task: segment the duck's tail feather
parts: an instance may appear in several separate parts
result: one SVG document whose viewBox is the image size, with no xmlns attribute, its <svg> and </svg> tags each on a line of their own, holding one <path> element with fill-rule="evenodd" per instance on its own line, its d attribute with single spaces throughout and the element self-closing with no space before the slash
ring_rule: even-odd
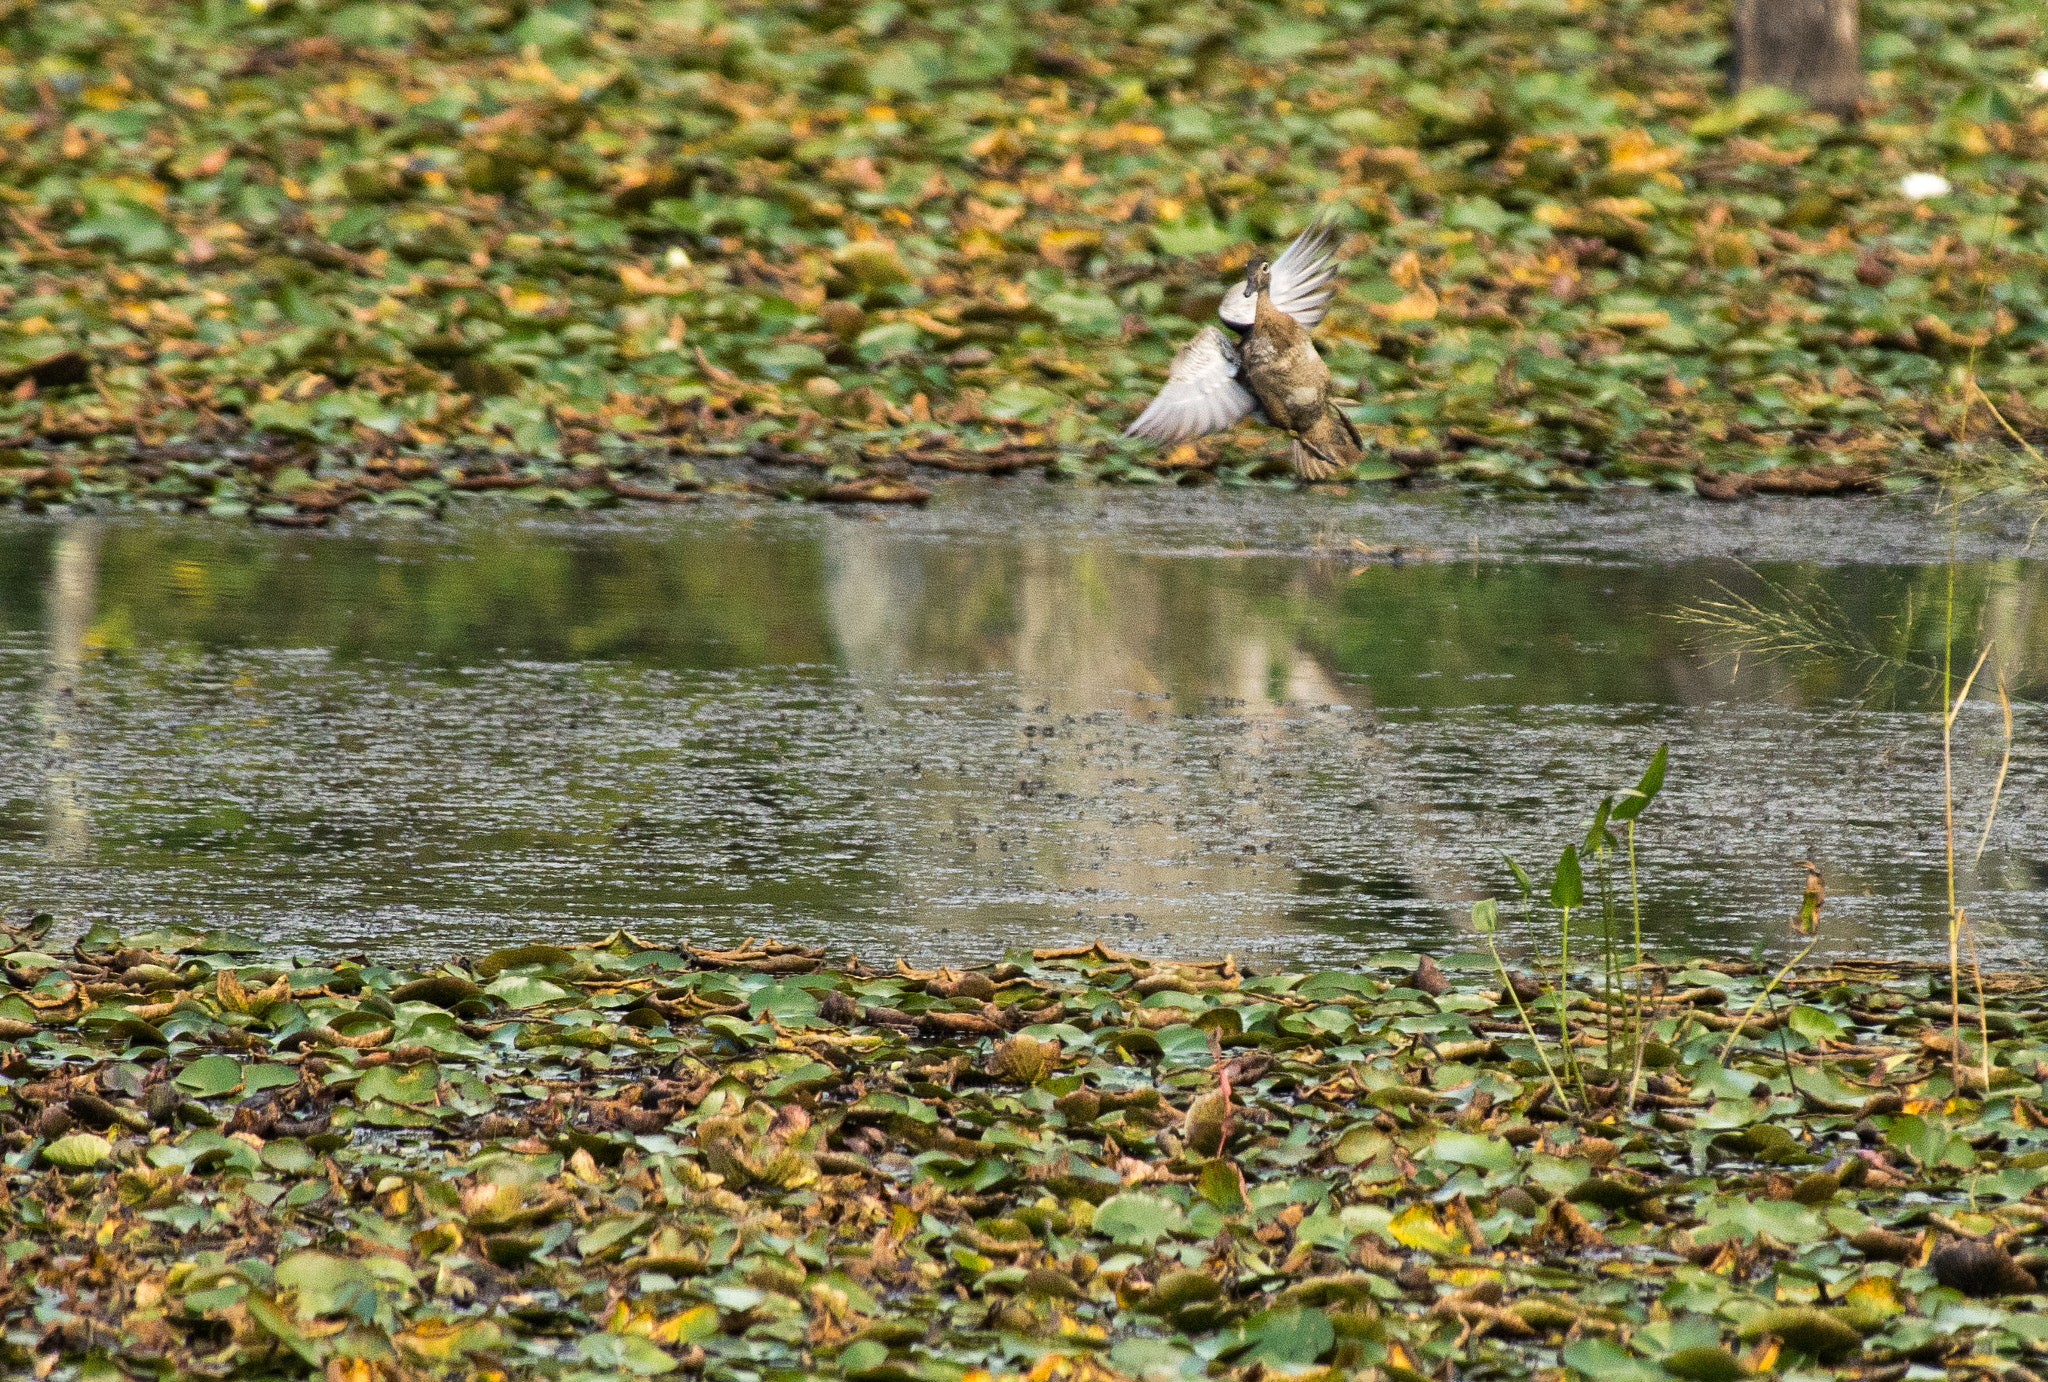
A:
<svg viewBox="0 0 2048 1382">
<path fill-rule="evenodd" d="M 1294 437 L 1291 458 L 1293 469 L 1302 479 L 1313 482 L 1328 479 L 1358 464 L 1363 458 L 1362 440 L 1348 418 L 1333 407 L 1310 428 Z"/>
<path fill-rule="evenodd" d="M 1336 474 L 1337 468 L 1333 461 L 1324 453 L 1307 445 L 1301 437 L 1293 440 L 1290 459 L 1293 470 L 1301 478 L 1311 482 L 1325 480 Z"/>
</svg>

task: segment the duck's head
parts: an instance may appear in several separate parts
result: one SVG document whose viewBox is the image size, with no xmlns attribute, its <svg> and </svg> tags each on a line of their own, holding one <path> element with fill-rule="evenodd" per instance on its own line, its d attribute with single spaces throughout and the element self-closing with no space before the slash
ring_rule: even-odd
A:
<svg viewBox="0 0 2048 1382">
<path fill-rule="evenodd" d="M 1230 288 L 1219 307 L 1219 315 L 1223 321 L 1241 334 L 1250 331 L 1256 316 L 1256 303 L 1260 294 L 1270 290 L 1270 264 L 1262 258 L 1255 256 L 1247 263 L 1244 281 Z"/>
</svg>

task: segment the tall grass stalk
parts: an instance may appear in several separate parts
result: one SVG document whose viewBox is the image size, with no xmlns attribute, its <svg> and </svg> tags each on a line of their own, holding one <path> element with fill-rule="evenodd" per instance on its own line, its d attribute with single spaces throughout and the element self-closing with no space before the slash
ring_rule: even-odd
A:
<svg viewBox="0 0 2048 1382">
<path fill-rule="evenodd" d="M 1944 642 L 1944 707 L 1942 730 L 1944 828 L 1948 919 L 1948 946 L 1951 987 L 1951 1038 L 1956 1050 L 1960 1052 L 1960 971 L 1959 938 L 1964 916 L 1958 902 L 1955 851 L 1955 820 L 1952 757 L 1953 729 L 1960 710 L 1994 645 L 1987 642 L 1958 693 L 1951 699 L 1948 694 L 1952 643 L 1954 568 L 1955 562 L 1952 550 L 1948 578 L 1948 621 Z"/>
<path fill-rule="evenodd" d="M 1582 1107 L 1590 1107 L 1583 1069 L 1577 1058 L 1566 1005 L 1566 992 L 1569 986 L 1570 966 L 1571 912 L 1584 903 L 1583 878 L 1578 852 L 1574 845 L 1566 844 L 1554 871 L 1551 889 L 1551 901 L 1560 911 L 1560 974 L 1554 997 L 1563 1043 L 1563 1061 L 1567 1074 L 1577 1086 Z"/>
<path fill-rule="evenodd" d="M 1635 844 L 1636 819 L 1660 791 L 1668 763 L 1668 745 L 1661 745 L 1635 786 L 1620 793 L 1608 815 L 1609 821 L 1620 820 L 1624 824 L 1627 847 L 1633 936 L 1633 965 L 1636 978 L 1632 998 L 1631 1028 L 1634 1047 L 1627 1092 L 1624 1107 L 1632 1111 L 1641 1076 L 1647 1033 L 1643 995 L 1645 977 L 1642 941 L 1642 914 Z"/>
<path fill-rule="evenodd" d="M 1969 932 L 1965 923 L 1964 933 L 1969 945 L 1973 980 L 1978 998 L 1978 1019 L 1980 1039 L 1981 1075 L 1985 1097 L 1989 1096 L 1991 1072 L 1988 1029 L 1988 1013 L 1981 971 L 1973 935 Z"/>
<path fill-rule="evenodd" d="M 1972 861 L 1973 865 L 1981 860 L 1997 815 L 2003 788 L 2010 766 L 2013 738 L 2013 715 L 2012 704 L 2006 687 L 2003 669 L 1998 672 L 1998 692 L 2003 724 L 2003 750 L 1985 823 Z"/>
<path fill-rule="evenodd" d="M 1525 869 L 1511 856 L 1502 851 L 1502 857 L 1515 878 L 1521 901 L 1522 922 L 1530 937 L 1530 959 L 1532 968 L 1540 981 L 1545 963 L 1543 948 L 1533 924 L 1534 881 Z M 1569 931 L 1567 914 L 1553 999 L 1557 1012 L 1560 1030 L 1560 1059 L 1568 1076 L 1575 1068 L 1570 1025 L 1563 1005 L 1569 970 Z M 1556 1078 L 1547 1058 L 1543 1057 L 1544 1068 L 1551 1076 L 1560 1101 L 1568 1106 L 1569 1096 L 1565 1082 Z M 1524 1021 L 1542 1056 L 1541 1043 L 1524 1011 Z M 1514 995 L 1517 1011 L 1523 1011 L 1519 995 Z M 1557 885 L 1553 880 L 1553 896 Z"/>
<path fill-rule="evenodd" d="M 1472 910 L 1473 928 L 1482 935 L 1501 981 L 1503 990 L 1510 998 L 1536 1052 L 1540 1063 L 1553 1088 L 1563 1097 L 1564 1087 L 1551 1064 L 1542 1042 L 1498 951 L 1496 938 L 1499 922 L 1498 904 L 1490 898 L 1474 903 Z M 1569 1033 L 1566 1028 L 1565 1035 L 1568 1043 Z"/>
<path fill-rule="evenodd" d="M 1954 593 L 1960 531 L 1962 445 L 1967 439 L 1973 405 L 1980 400 L 1994 419 L 2038 462 L 2039 454 L 2014 428 L 1979 386 L 1975 367 L 1981 345 L 1973 341 L 1960 381 L 1961 413 L 1956 427 L 1957 447 L 1951 448 L 1944 483 L 1950 515 L 1943 653 L 1943 762 L 1944 820 L 1951 990 L 1951 1039 L 1954 1044 L 1953 1070 L 1960 1074 L 1961 1047 L 1959 1035 L 1960 1004 L 1957 935 L 1967 925 L 1957 899 L 1954 841 L 1954 804 L 1952 774 L 1952 731 L 1961 705 L 1993 645 L 1987 642 L 1961 692 L 1951 700 L 1949 693 L 1953 667 Z M 1975 963 L 1975 946 L 1972 938 L 1973 977 L 1982 1021 L 1984 1008 L 1983 981 Z M 1989 301 L 1992 280 L 1987 272 L 1980 282 L 1978 311 L 1981 316 Z M 2002 761 L 1998 784 L 2001 789 L 2010 752 L 2010 716 L 2008 710 L 2006 759 Z M 1998 806 L 1996 790 L 1983 832 L 1986 840 Z M 2004 235 L 2005 223 L 2001 196 L 1994 243 Z M 1989 1091 L 1988 1038 L 1984 1043 L 1986 1097 Z"/>
<path fill-rule="evenodd" d="M 1724 1067 L 1735 1043 L 1741 1038 L 1744 1027 L 1749 1019 L 1788 975 L 1805 959 L 1818 944 L 1820 932 L 1817 926 L 1814 933 L 1803 948 L 1775 974 L 1732 1029 L 1718 1059 Z"/>
<path fill-rule="evenodd" d="M 1581 853 L 1592 858 L 1599 891 L 1601 913 L 1600 934 L 1606 1068 L 1611 1071 L 1615 1064 L 1615 1026 L 1613 1015 L 1619 981 L 1617 961 L 1616 913 L 1612 883 L 1611 853 L 1612 835 L 1607 826 L 1613 808 L 1612 796 L 1601 799 L 1588 828 Z"/>
<path fill-rule="evenodd" d="M 1764 579 L 1763 584 L 1776 600 L 1769 605 L 1720 586 L 1722 597 L 1681 610 L 1676 618 L 1711 630 L 1733 643 L 1737 658 L 1747 651 L 1772 659 L 1797 655 L 1820 655 L 1923 677 L 1939 685 L 1941 697 L 1942 797 L 1948 967 L 1950 981 L 1951 1043 L 1961 1051 L 1961 945 L 1966 927 L 1957 874 L 1953 734 L 1963 705 L 1996 644 L 1987 640 L 1959 689 L 1956 683 L 1957 580 L 1964 482 L 1962 452 L 1974 406 L 1980 405 L 2041 472 L 2048 473 L 2048 459 L 2017 430 L 1976 382 L 1973 359 L 1960 373 L 1960 415 L 1955 426 L 1959 446 L 1952 448 L 1942 484 L 1949 527 L 1942 599 L 1943 638 L 1940 659 L 1933 667 L 1878 649 L 1825 594 L 1799 595 Z M 2001 668 L 1997 678 L 2005 742 L 1989 808 L 1972 862 L 1981 859 L 1998 812 L 2010 763 L 2013 729 L 2011 700 Z M 1984 996 L 1977 982 L 1980 1008 Z"/>
<path fill-rule="evenodd" d="M 1639 974 L 1643 963 L 1641 900 L 1638 883 L 1635 843 L 1635 822 L 1632 816 L 1627 820 L 1625 832 L 1632 913 L 1633 937 L 1633 963 Z"/>
<path fill-rule="evenodd" d="M 1566 1000 L 1569 986 L 1570 924 L 1570 907 L 1563 908 L 1560 932 L 1561 948 L 1559 980 L 1552 993 L 1554 1007 L 1560 1028 L 1561 1058 L 1567 1074 L 1579 1090 L 1583 1106 L 1585 1099 L 1585 1082 L 1576 1060 L 1575 1047 Z"/>
</svg>

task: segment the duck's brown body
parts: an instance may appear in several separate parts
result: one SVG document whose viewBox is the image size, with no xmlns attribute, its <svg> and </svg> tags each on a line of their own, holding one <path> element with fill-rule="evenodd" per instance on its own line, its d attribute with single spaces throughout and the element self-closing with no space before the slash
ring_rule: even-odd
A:
<svg viewBox="0 0 2048 1382">
<path fill-rule="evenodd" d="M 1243 380 L 1270 422 L 1290 435 L 1292 442 L 1291 466 L 1306 480 L 1321 480 L 1357 464 L 1362 458 L 1362 441 L 1351 422 L 1331 402 L 1331 374 L 1315 349 L 1307 330 L 1293 317 L 1274 306 L 1262 283 L 1256 299 L 1254 320 L 1241 348 Z"/>
<path fill-rule="evenodd" d="M 1212 326 L 1204 328 L 1177 353 L 1164 386 L 1126 433 L 1168 443 L 1185 441 L 1226 428 L 1251 415 L 1290 434 L 1292 467 L 1304 480 L 1323 480 L 1349 470 L 1363 458 L 1363 442 L 1353 425 L 1333 404 L 1331 374 L 1315 349 L 1308 332 L 1320 321 L 1334 292 L 1337 269 L 1329 255 L 1330 224 L 1318 219 L 1272 264 L 1256 259 L 1248 265 L 1244 282 L 1227 292 L 1217 314 L 1238 340 Z"/>
</svg>

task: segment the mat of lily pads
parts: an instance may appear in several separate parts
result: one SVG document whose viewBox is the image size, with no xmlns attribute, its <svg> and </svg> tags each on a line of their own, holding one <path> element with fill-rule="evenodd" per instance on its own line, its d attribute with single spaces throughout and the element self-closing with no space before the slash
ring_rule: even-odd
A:
<svg viewBox="0 0 2048 1382">
<path fill-rule="evenodd" d="M 731 951 L 651 948 L 622 933 L 583 947 L 524 946 L 415 973 L 339 956 L 269 962 L 225 932 L 93 930 L 69 948 L 49 942 L 46 917 L 8 935 L 0 1047 L 0 1322 L 10 1375 L 43 1378 L 550 1378 L 891 1379 L 1267 1377 L 1733 1379 L 1744 1374 L 2026 1378 L 2048 1335 L 2032 1245 L 2048 1218 L 2044 982 L 1998 975 L 1952 1009 L 1946 970 L 1872 965 L 1799 972 L 1771 995 L 1746 963 L 1645 962 L 1611 1006 L 1603 983 L 1512 1000 L 1483 956 L 1392 956 L 1381 970 L 1260 974 L 1087 950 L 1016 953 L 997 966 L 920 973 L 756 941 Z M 1571 1075 L 1555 1019 L 1571 1019 Z"/>
<path fill-rule="evenodd" d="M 1118 439 L 1253 245 L 1284 241 L 1322 206 L 1345 232 L 1343 290 L 1318 339 L 1374 448 L 1358 479 L 1431 474 L 1513 489 L 1658 484 L 1720 497 L 1876 489 L 1947 471 L 1958 435 L 1988 449 L 1986 482 L 2023 478 L 2028 464 L 1984 409 L 1959 417 L 1972 375 L 2021 436 L 2048 436 L 2048 85 L 2038 7 L 1943 0 L 1866 0 L 1861 9 L 1868 96 L 1854 122 L 1809 113 L 1782 92 L 1727 93 L 1728 7 L 1681 0 L 1267 0 L 986 3 L 718 0 L 208 0 L 0 0 L 0 498 L 29 505 L 131 503 L 312 523 L 349 504 L 438 511 L 470 491 L 565 507 L 687 497 L 699 481 L 677 458 L 751 457 L 717 484 L 791 496 L 916 502 L 924 492 L 904 471 L 1049 472 L 1137 481 L 1285 476 L 1284 451 L 1260 428 L 1164 453 Z"/>
</svg>

